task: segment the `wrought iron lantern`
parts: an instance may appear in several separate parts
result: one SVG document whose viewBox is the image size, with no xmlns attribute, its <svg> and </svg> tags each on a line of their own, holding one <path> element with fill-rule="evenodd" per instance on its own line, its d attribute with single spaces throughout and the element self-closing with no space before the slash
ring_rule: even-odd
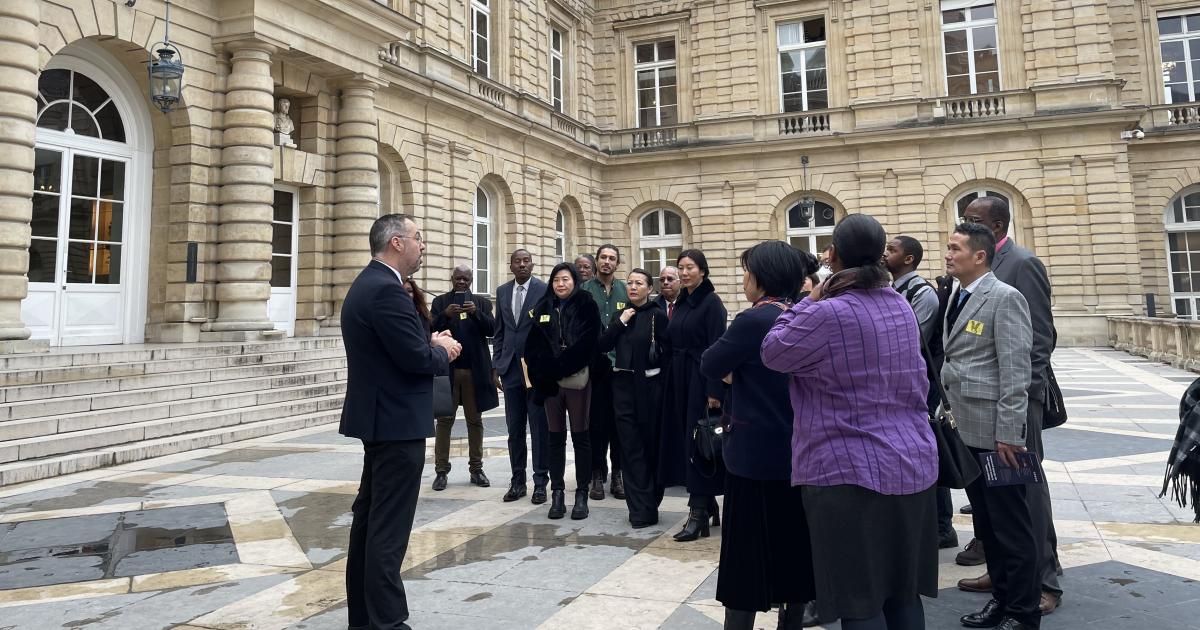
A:
<svg viewBox="0 0 1200 630">
<path fill-rule="evenodd" d="M 170 0 L 166 4 L 164 39 L 154 46 L 156 56 L 152 56 L 149 66 L 149 88 L 150 98 L 157 108 L 164 113 L 168 113 L 181 101 L 182 79 L 185 69 L 179 49 L 169 41 L 170 15 Z"/>
<path fill-rule="evenodd" d="M 806 194 L 799 200 L 799 207 L 802 220 L 807 223 L 813 219 L 815 210 L 815 199 L 807 192 L 810 190 L 807 169 L 809 162 L 809 158 L 806 154 L 801 156 L 802 172 L 802 184 Z"/>
</svg>

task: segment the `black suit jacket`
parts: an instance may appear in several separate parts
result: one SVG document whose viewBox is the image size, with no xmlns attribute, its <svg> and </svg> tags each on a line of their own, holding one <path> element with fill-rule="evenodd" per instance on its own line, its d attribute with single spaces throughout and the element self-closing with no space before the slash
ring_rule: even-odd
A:
<svg viewBox="0 0 1200 630">
<path fill-rule="evenodd" d="M 1015 244 L 1011 236 L 997 252 L 992 264 L 992 272 L 1002 282 L 1017 289 L 1027 301 L 1033 330 L 1033 342 L 1031 356 L 1031 380 L 1028 393 L 1031 400 L 1044 401 L 1048 367 L 1056 342 L 1056 334 L 1051 307 L 1051 286 L 1045 266 L 1031 251 Z"/>
<path fill-rule="evenodd" d="M 511 280 L 497 288 L 496 311 L 496 324 L 493 339 L 493 364 L 501 378 L 504 388 L 509 389 L 524 386 L 524 376 L 520 366 L 520 360 L 524 355 L 524 349 L 529 331 L 532 327 L 530 318 L 528 314 L 541 299 L 547 290 L 547 285 L 539 279 L 531 277 L 528 284 L 522 313 L 512 313 L 512 300 L 515 283 Z"/>
<path fill-rule="evenodd" d="M 382 262 L 372 260 L 349 288 L 341 312 L 341 331 L 347 357 L 348 381 L 339 430 L 341 434 L 367 441 L 396 441 L 428 438 L 434 435 L 432 392 L 432 376 L 448 374 L 449 359 L 445 350 L 432 347 L 414 305 L 394 271 Z"/>
<path fill-rule="evenodd" d="M 433 301 L 431 309 L 433 316 L 432 328 L 435 332 L 447 330 L 464 346 L 460 361 L 465 354 L 471 368 L 477 409 L 481 412 L 496 408 L 499 404 L 497 392 L 492 380 L 492 360 L 488 345 L 488 338 L 494 334 L 496 322 L 492 314 L 492 304 L 486 296 L 478 294 L 470 294 L 470 300 L 476 305 L 476 312 L 464 318 L 446 316 L 445 309 L 454 302 L 455 293 L 451 292 L 436 297 Z M 467 343 L 468 336 L 474 343 Z M 451 368 L 458 368 L 452 363 Z"/>
</svg>

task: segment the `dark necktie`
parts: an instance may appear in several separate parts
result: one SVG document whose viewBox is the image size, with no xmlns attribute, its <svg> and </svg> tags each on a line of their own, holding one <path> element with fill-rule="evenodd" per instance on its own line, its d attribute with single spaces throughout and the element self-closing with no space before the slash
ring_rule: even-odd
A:
<svg viewBox="0 0 1200 630">
<path fill-rule="evenodd" d="M 952 310 L 948 319 L 949 328 L 953 328 L 958 317 L 970 296 L 970 292 L 964 289 L 960 289 L 957 296 L 957 301 Z"/>
<path fill-rule="evenodd" d="M 674 308 L 674 303 L 668 303 L 667 308 L 667 314 L 669 319 L 672 317 Z"/>
</svg>

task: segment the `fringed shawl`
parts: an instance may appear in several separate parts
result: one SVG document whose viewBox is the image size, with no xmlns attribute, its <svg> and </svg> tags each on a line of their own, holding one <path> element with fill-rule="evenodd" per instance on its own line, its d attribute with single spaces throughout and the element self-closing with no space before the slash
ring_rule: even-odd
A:
<svg viewBox="0 0 1200 630">
<path fill-rule="evenodd" d="M 1180 425 L 1171 451 L 1160 497 L 1166 496 L 1169 490 L 1172 497 L 1182 507 L 1187 507 L 1189 499 L 1196 516 L 1194 522 L 1200 523 L 1200 378 L 1189 386 L 1180 402 Z"/>
</svg>

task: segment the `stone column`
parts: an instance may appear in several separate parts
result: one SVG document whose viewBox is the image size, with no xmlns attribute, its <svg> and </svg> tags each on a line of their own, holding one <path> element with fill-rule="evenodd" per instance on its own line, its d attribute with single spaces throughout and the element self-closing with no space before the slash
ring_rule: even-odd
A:
<svg viewBox="0 0 1200 630">
<path fill-rule="evenodd" d="M 36 99 L 39 65 L 38 47 L 39 3 L 35 0 L 9 0 L 0 11 L 0 128 L 3 132 L 0 136 L 0 352 L 22 350 L 31 333 L 21 320 L 21 303 L 27 294 L 28 249 L 30 245 L 34 158 L 34 145 L 37 105 Z"/>
<path fill-rule="evenodd" d="M 255 41 L 239 41 L 228 45 L 231 55 L 231 69 L 228 77 L 224 120 L 217 258 L 217 285 L 218 317 L 209 329 L 221 333 L 234 333 L 234 337 L 256 337 L 245 332 L 273 330 L 267 311 L 267 302 L 270 296 L 270 270 L 274 184 L 273 154 L 274 86 L 271 71 L 271 55 L 276 49 L 268 44 Z"/>
<path fill-rule="evenodd" d="M 374 221 L 383 213 L 396 212 L 395 208 L 379 208 L 378 134 L 375 100 L 378 85 L 367 80 L 355 79 L 342 84 L 337 130 L 333 236 L 333 286 L 334 313 L 328 324 L 339 327 L 342 303 L 351 284 L 370 259 L 369 232 Z"/>
</svg>

